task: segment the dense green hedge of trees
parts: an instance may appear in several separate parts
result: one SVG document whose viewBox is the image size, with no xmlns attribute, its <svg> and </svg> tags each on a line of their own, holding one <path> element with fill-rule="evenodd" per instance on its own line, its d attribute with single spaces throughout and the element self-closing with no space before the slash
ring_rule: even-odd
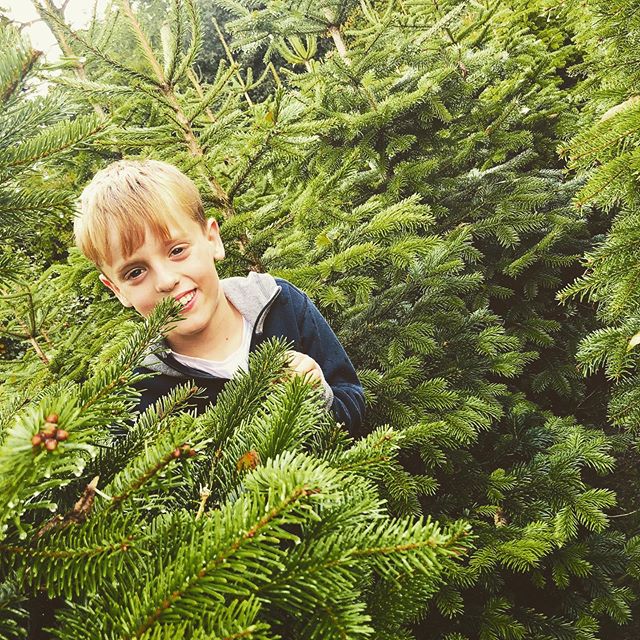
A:
<svg viewBox="0 0 640 640">
<path fill-rule="evenodd" d="M 637 353 L 640 336 L 637 245 L 640 18 L 631 0 L 532 0 L 324 0 L 316 2 L 229 0 L 120 0 L 83 31 L 72 31 L 52 0 L 33 0 L 65 55 L 53 70 L 6 18 L 0 26 L 0 637 L 111 638 L 350 638 L 466 640 L 582 640 L 637 637 L 640 572 Z M 297 381 L 281 382 L 284 346 L 274 342 L 252 357 L 250 372 L 233 380 L 216 406 L 197 418 L 188 411 L 195 389 L 186 386 L 134 419 L 136 365 L 176 312 L 165 304 L 146 322 L 120 307 L 99 282 L 97 272 L 70 244 L 75 198 L 97 169 L 122 156 L 164 159 L 177 165 L 198 183 L 209 215 L 218 218 L 228 255 L 219 266 L 223 276 L 263 270 L 290 280 L 313 297 L 349 352 L 366 389 L 368 437 L 354 442 L 322 410 L 314 391 Z"/>
</svg>

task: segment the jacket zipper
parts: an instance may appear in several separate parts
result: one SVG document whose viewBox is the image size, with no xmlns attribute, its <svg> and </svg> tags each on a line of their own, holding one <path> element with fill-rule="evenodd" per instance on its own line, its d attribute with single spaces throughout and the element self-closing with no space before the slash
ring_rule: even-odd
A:
<svg viewBox="0 0 640 640">
<path fill-rule="evenodd" d="M 277 289 L 272 297 L 266 304 L 261 311 L 257 317 L 255 325 L 253 329 L 253 337 L 257 336 L 262 335 L 263 331 L 264 320 L 266 319 L 266 315 L 280 293 L 282 289 L 279 285 Z"/>
</svg>

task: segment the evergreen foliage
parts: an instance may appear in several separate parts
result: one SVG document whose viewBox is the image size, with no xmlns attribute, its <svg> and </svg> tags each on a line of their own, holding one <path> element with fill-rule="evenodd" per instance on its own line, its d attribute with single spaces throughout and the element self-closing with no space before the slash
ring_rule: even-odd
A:
<svg viewBox="0 0 640 640">
<path fill-rule="evenodd" d="M 74 178 L 74 190 L 101 162 L 122 156 L 163 158 L 180 166 L 201 188 L 208 213 L 220 218 L 227 255 L 221 272 L 237 276 L 252 268 L 285 277 L 309 293 L 340 336 L 366 388 L 370 436 L 352 443 L 322 411 L 311 390 L 297 381 L 273 385 L 282 373 L 282 347 L 274 343 L 252 358 L 250 372 L 229 383 L 217 404 L 201 417 L 187 411 L 193 388 L 183 387 L 137 418 L 130 417 L 132 366 L 167 323 L 166 308 L 146 324 L 121 311 L 101 290 L 93 269 L 75 253 L 43 273 L 21 272 L 19 306 L 8 296 L 2 306 L 12 341 L 1 392 L 0 469 L 12 479 L 0 491 L 5 502 L 0 633 L 19 634 L 27 606 L 56 606 L 55 637 L 251 637 L 256 638 L 407 637 L 463 638 L 603 639 L 631 620 L 639 549 L 633 529 L 609 519 L 620 487 L 620 443 L 605 430 L 601 391 L 594 393 L 576 369 L 576 344 L 595 326 L 592 309 L 571 293 L 599 302 L 607 327 L 588 336 L 577 353 L 585 371 L 605 365 L 609 376 L 620 381 L 609 408 L 614 423 L 634 427 L 636 313 L 633 290 L 634 186 L 633 181 L 634 49 L 623 39 L 625 19 L 635 35 L 632 3 L 590 3 L 589 13 L 552 2 L 285 2 L 221 1 L 200 11 L 193 0 L 174 0 L 162 26 L 157 5 L 119 0 L 118 9 L 77 34 L 47 1 L 39 7 L 72 61 L 53 94 L 74 105 L 74 121 L 53 126 L 6 153 L 10 180 L 29 178 L 29 198 L 39 167 L 60 167 L 58 152 L 76 150 L 100 129 Z M 577 257 L 591 249 L 601 220 L 574 202 L 621 210 L 607 241 L 587 258 L 591 271 L 575 283 Z M 31 439 L 53 411 L 70 434 L 51 454 L 31 446 Z M 210 14 L 234 17 L 221 27 L 224 45 L 216 71 L 198 74 L 196 63 L 212 47 Z M 567 179 L 554 149 L 572 135 L 567 152 L 579 176 Z M 598 88 L 566 76 L 601 64 Z M 5 258 L 0 264 L 16 287 L 17 260 Z M 598 57 L 595 41 L 604 36 L 608 55 Z M 608 75 L 609 64 L 629 58 L 629 64 Z M 249 70 L 236 63 L 259 58 L 265 62 Z M 579 127 L 605 112 L 603 121 L 586 130 Z M 472 543 L 465 560 L 450 561 Z M 11 211 L 21 209 L 16 189 Z M 563 286 L 564 307 L 554 299 Z M 49 507 L 63 514 L 47 520 Z"/>
<path fill-rule="evenodd" d="M 610 447 L 598 432 L 572 427 L 582 434 L 575 449 L 564 440 L 569 436 L 547 412 L 565 404 L 558 397 L 580 402 L 585 395 L 571 352 L 586 325 L 567 321 L 576 309 L 564 314 L 552 301 L 556 288 L 571 277 L 571 266 L 590 240 L 584 218 L 570 206 L 576 184 L 563 184 L 561 173 L 549 169 L 550 152 L 567 123 L 557 120 L 569 95 L 558 73 L 576 51 L 525 22 L 520 7 L 469 10 L 454 4 L 436 9 L 427 3 L 359 14 L 345 5 L 296 11 L 270 2 L 265 10 L 238 11 L 239 19 L 228 27 L 239 32 L 238 45 L 269 41 L 268 54 L 297 50 L 287 61 L 299 65 L 304 34 L 326 30 L 335 43 L 334 55 L 285 73 L 295 90 L 288 103 L 274 101 L 273 126 L 286 128 L 296 107 L 296 133 L 308 112 L 311 150 L 291 169 L 297 156 L 284 155 L 286 178 L 281 197 L 264 203 L 266 240 L 263 258 L 266 267 L 296 282 L 317 298 L 359 366 L 369 396 L 371 423 L 388 421 L 406 428 L 405 469 L 385 479 L 390 502 L 399 510 L 425 509 L 439 517 L 465 516 L 481 534 L 468 568 L 456 571 L 443 595 L 439 623 L 433 617 L 424 629 L 438 638 L 454 632 L 473 638 L 477 630 L 500 637 L 517 627 L 525 637 L 547 637 L 551 628 L 573 637 L 592 637 L 598 627 L 590 604 L 600 597 L 599 587 L 607 584 L 606 608 L 618 622 L 629 615 L 630 591 L 616 588 L 615 576 L 624 566 L 602 563 L 596 550 L 603 543 L 615 554 L 625 554 L 619 536 L 607 533 L 604 511 L 614 505 L 613 495 L 566 476 L 555 480 L 569 491 L 563 496 L 544 489 L 556 447 L 564 452 L 563 470 L 585 478 L 581 449 L 599 445 L 607 462 L 597 473 L 612 471 Z M 560 549 L 589 558 L 590 574 L 575 574 L 571 582 L 541 579 L 562 564 Z M 249 199 L 278 188 L 273 161 L 265 159 L 266 183 L 257 178 L 245 197 Z M 493 475 L 515 478 L 500 494 L 491 493 Z M 433 25 L 421 41 L 405 28 L 407 23 Z M 501 27 L 493 40 L 486 26 L 492 16 Z M 546 361 L 533 364 L 541 350 Z M 580 593 L 579 606 L 571 593 Z"/>
<path fill-rule="evenodd" d="M 35 91 L 35 67 L 41 53 L 32 49 L 18 31 L 5 24 L 0 30 L 0 46 L 5 54 L 0 61 L 0 131 L 0 236 L 4 250 L 0 257 L 3 275 L 15 276 L 15 268 L 6 273 L 6 262 L 2 256 L 16 251 L 29 257 L 35 251 L 39 262 L 46 262 L 56 258 L 56 250 L 61 246 L 45 248 L 46 244 L 55 245 L 55 227 L 69 209 L 73 200 L 73 194 L 64 178 L 57 179 L 61 172 L 56 170 L 51 162 L 48 175 L 39 171 L 47 161 L 54 159 L 63 166 L 71 151 L 77 151 L 97 135 L 105 125 L 93 117 L 77 115 L 68 99 L 55 92 L 45 97 Z"/>
<path fill-rule="evenodd" d="M 640 34 L 640 25 L 635 4 L 626 0 L 610 3 L 591 1 L 577 36 L 585 51 L 584 63 L 574 70 L 581 75 L 580 96 L 584 103 L 580 129 L 563 147 L 570 168 L 585 181 L 576 198 L 576 205 L 594 216 L 600 215 L 611 221 L 610 229 L 583 259 L 584 273 L 560 293 L 563 302 L 584 299 L 596 304 L 600 326 L 585 337 L 580 344 L 577 355 L 581 368 L 588 376 L 601 371 L 612 386 L 607 408 L 608 420 L 619 429 L 618 444 L 621 472 L 614 480 L 620 497 L 619 529 L 630 537 L 628 548 L 632 555 L 627 578 L 620 586 L 625 589 L 633 585 L 636 575 L 633 560 L 640 518 L 637 507 L 638 479 L 638 427 L 640 415 L 637 406 L 639 309 L 634 276 L 638 272 L 637 237 L 639 204 L 636 166 L 638 153 L 637 132 L 640 113 L 638 109 L 639 78 L 636 52 Z"/>
<path fill-rule="evenodd" d="M 613 4 L 592 2 L 588 25 L 598 27 L 598 42 L 586 29 L 582 36 L 590 54 L 583 66 L 590 74 L 583 90 L 589 97 L 585 110 L 585 127 L 564 147 L 571 167 L 588 179 L 575 200 L 583 208 L 599 208 L 610 214 L 613 220 L 609 234 L 584 260 L 585 274 L 563 290 L 562 298 L 582 297 L 597 303 L 599 316 L 605 326 L 589 336 L 580 347 L 579 358 L 585 371 L 592 372 L 603 367 L 608 378 L 620 383 L 615 390 L 610 407 L 610 418 L 613 423 L 635 432 L 638 424 L 638 415 L 633 396 L 636 377 L 636 362 L 635 349 L 637 343 L 639 298 L 635 286 L 635 275 L 638 269 L 636 246 L 638 214 L 638 190 L 634 166 L 637 153 L 637 128 L 640 121 L 638 71 L 634 45 L 640 36 L 640 27 L 633 3 L 621 1 Z"/>
<path fill-rule="evenodd" d="M 384 627 L 395 634 L 424 608 L 425 598 L 437 588 L 441 566 L 464 549 L 465 526 L 460 523 L 444 530 L 426 519 L 390 519 L 373 483 L 365 474 L 369 466 L 385 467 L 394 454 L 400 434 L 379 430 L 351 449 L 331 435 L 336 426 L 322 417 L 320 398 L 298 379 L 274 389 L 273 384 L 282 374 L 284 347 L 272 343 L 253 356 L 249 373 L 229 383 L 217 407 L 197 419 L 181 410 L 196 389 L 183 387 L 148 411 L 126 430 L 133 364 L 166 320 L 167 305 L 139 329 L 110 370 L 80 386 L 67 384 L 48 393 L 17 414 L 7 430 L 0 465 L 5 482 L 2 489 L 3 512 L 2 572 L 26 594 L 44 590 L 49 598 L 62 597 L 69 605 L 59 614 L 56 637 L 227 637 L 230 633 L 270 639 L 283 631 L 295 637 L 325 638 L 334 635 L 371 635 L 371 618 L 381 618 L 394 598 L 407 594 L 403 615 L 384 620 Z M 53 422 L 67 434 L 52 452 L 32 440 Z M 69 501 L 84 479 L 93 478 L 76 504 Z M 313 449 L 332 440 L 337 443 L 314 456 Z M 108 432 L 115 427 L 126 434 L 115 442 Z M 65 511 L 49 519 L 38 517 L 40 511 Z M 386 588 L 387 583 L 406 585 L 399 590 Z"/>
</svg>

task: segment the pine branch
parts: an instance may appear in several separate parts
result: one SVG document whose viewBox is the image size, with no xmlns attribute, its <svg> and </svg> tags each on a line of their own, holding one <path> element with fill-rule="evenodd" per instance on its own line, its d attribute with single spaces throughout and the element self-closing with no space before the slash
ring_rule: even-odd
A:
<svg viewBox="0 0 640 640">
<path fill-rule="evenodd" d="M 205 94 L 194 72 L 190 68 L 188 71 L 188 76 L 198 95 L 200 100 L 195 109 L 187 115 L 190 121 L 196 121 L 199 115 L 204 111 L 207 115 L 210 122 L 214 123 L 217 119 L 210 110 L 210 106 L 215 99 L 219 96 L 222 90 L 226 85 L 230 77 L 235 71 L 234 66 L 228 68 L 224 74 L 219 74 L 215 81 Z"/>
<path fill-rule="evenodd" d="M 4 172 L 18 167 L 31 166 L 37 162 L 65 152 L 77 149 L 80 143 L 88 142 L 98 134 L 108 129 L 108 122 L 99 120 L 94 116 L 80 116 L 71 123 L 62 122 L 52 126 L 10 149 L 6 150 L 0 164 L 0 169 Z"/>
<path fill-rule="evenodd" d="M 28 57 L 24 61 L 21 68 L 15 70 L 15 75 L 12 81 L 7 84 L 5 81 L 0 89 L 0 103 L 6 103 L 15 92 L 25 78 L 33 68 L 38 59 L 43 53 L 35 50 L 31 50 Z"/>
<path fill-rule="evenodd" d="M 133 83 L 154 84 L 157 86 L 157 81 L 151 76 L 139 72 L 121 63 L 92 44 L 85 38 L 76 32 L 69 28 L 67 24 L 57 15 L 55 11 L 49 12 L 45 7 L 39 6 L 39 12 L 44 13 L 62 32 L 78 42 L 84 48 L 95 55 L 109 66 L 119 71 Z M 46 2 L 51 0 L 42 0 Z"/>
<path fill-rule="evenodd" d="M 197 161 L 197 168 L 209 187 L 215 201 L 223 210 L 225 216 L 232 216 L 234 211 L 229 197 L 208 168 L 204 158 L 204 152 L 193 129 L 191 120 L 187 116 L 180 103 L 171 82 L 168 82 L 163 70 L 155 55 L 149 42 L 131 8 L 128 0 L 119 0 L 145 56 L 151 67 L 155 76 L 154 85 L 158 89 L 166 102 L 173 112 L 190 153 Z M 190 14 L 194 31 L 192 35 L 194 41 L 198 38 L 197 31 L 197 13 L 189 0 Z M 188 61 L 196 55 L 198 45 L 196 44 L 189 54 L 184 59 Z"/>
<path fill-rule="evenodd" d="M 154 53 L 149 40 L 132 10 L 130 5 L 129 0 L 118 0 L 119 3 L 127 19 L 146 60 L 149 64 L 155 76 L 155 85 L 166 91 L 169 87 L 162 67 L 158 61 Z M 180 17 L 176 15 L 178 21 Z"/>
<path fill-rule="evenodd" d="M 216 32 L 225 52 L 230 64 L 230 66 L 233 70 L 240 85 L 243 90 L 243 94 L 249 107 L 253 107 L 253 103 L 247 92 L 246 85 L 241 75 L 237 64 L 216 19 L 213 17 L 212 19 Z"/>
<path fill-rule="evenodd" d="M 176 69 L 174 75 L 176 78 L 180 78 L 189 73 L 192 69 L 202 48 L 202 27 L 199 12 L 194 0 L 184 0 L 191 30 L 190 44 L 187 50 Z"/>
<path fill-rule="evenodd" d="M 142 474 L 135 478 L 129 484 L 121 493 L 111 496 L 110 508 L 114 509 L 119 507 L 121 503 L 130 498 L 133 494 L 146 487 L 152 480 L 163 472 L 169 464 L 181 459 L 186 459 L 196 454 L 195 450 L 189 445 L 184 443 L 175 447 L 151 466 L 143 470 Z M 118 477 L 112 484 L 120 483 Z M 127 471 L 127 475 L 131 475 L 131 471 Z M 145 457 L 150 456 L 146 452 Z"/>
</svg>

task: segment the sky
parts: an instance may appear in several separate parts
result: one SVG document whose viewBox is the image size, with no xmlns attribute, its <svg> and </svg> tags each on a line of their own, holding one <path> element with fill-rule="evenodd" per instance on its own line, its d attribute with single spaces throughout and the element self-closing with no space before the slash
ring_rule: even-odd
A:
<svg viewBox="0 0 640 640">
<path fill-rule="evenodd" d="M 43 51 L 48 62 L 55 62 L 61 54 L 54 37 L 48 28 L 41 20 L 31 25 L 24 28 L 22 32 L 29 37 L 34 48 Z M 69 0 L 65 12 L 65 20 L 73 27 L 78 28 L 87 26 L 92 18 L 94 2 L 97 2 L 99 16 L 103 13 L 109 0 Z M 31 0 L 0 0 L 0 13 L 20 23 L 27 23 L 39 18 Z M 62 0 L 52 0 L 57 7 L 62 5 Z"/>
</svg>

